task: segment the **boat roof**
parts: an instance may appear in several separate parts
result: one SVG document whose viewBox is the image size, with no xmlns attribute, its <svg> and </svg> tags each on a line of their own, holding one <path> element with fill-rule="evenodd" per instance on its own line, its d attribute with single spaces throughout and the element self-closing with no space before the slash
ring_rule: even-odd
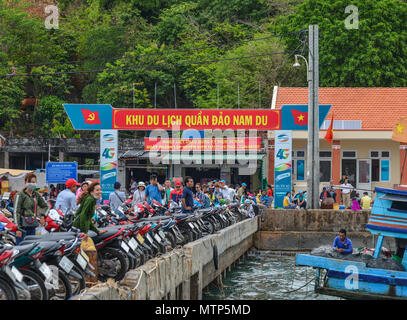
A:
<svg viewBox="0 0 407 320">
<path fill-rule="evenodd" d="M 389 194 L 404 196 L 407 196 L 407 191 L 392 189 L 383 188 L 379 187 L 375 187 L 374 191 L 377 193 L 377 192 Z"/>
</svg>

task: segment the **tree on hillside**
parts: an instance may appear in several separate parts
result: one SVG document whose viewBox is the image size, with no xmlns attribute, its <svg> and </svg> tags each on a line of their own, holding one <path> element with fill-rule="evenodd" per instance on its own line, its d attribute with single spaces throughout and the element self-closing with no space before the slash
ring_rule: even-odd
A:
<svg viewBox="0 0 407 320">
<path fill-rule="evenodd" d="M 326 0 L 305 0 L 297 9 L 294 14 L 278 18 L 274 29 L 279 32 L 284 33 L 300 30 L 304 28 L 308 29 L 309 24 L 319 24 L 319 40 L 320 86 L 374 87 L 391 87 L 407 85 L 407 30 L 406 26 L 407 16 L 407 2 L 399 0 L 355 0 L 351 2 Z M 345 8 L 351 4 L 357 7 L 359 21 L 357 29 L 346 29 L 344 20 L 354 12 L 345 13 Z M 294 49 L 295 36 L 287 36 L 285 39 L 289 49 Z"/>
</svg>

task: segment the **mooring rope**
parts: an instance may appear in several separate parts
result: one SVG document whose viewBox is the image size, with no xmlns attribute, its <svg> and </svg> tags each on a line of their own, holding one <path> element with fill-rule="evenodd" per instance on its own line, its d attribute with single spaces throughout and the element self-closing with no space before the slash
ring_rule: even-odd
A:
<svg viewBox="0 0 407 320">
<path fill-rule="evenodd" d="M 296 289 L 289 291 L 284 291 L 281 293 L 286 294 L 287 294 L 295 292 L 303 288 L 308 285 L 313 281 L 316 280 L 316 277 L 313 278 L 305 284 L 302 286 Z"/>
</svg>

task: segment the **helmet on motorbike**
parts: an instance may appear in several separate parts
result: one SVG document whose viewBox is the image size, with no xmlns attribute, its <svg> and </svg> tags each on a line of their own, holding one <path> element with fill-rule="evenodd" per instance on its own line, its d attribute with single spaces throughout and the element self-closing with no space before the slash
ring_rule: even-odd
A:
<svg viewBox="0 0 407 320">
<path fill-rule="evenodd" d="M 63 214 L 61 210 L 59 209 L 51 209 L 48 213 L 48 217 L 52 220 L 56 222 L 60 221 L 61 222 L 62 222 L 63 216 Z"/>
</svg>

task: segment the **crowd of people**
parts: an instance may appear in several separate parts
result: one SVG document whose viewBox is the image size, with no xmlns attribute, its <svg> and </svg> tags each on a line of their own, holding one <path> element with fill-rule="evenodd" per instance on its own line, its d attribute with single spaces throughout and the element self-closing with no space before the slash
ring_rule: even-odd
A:
<svg viewBox="0 0 407 320">
<path fill-rule="evenodd" d="M 373 202 L 367 191 L 363 191 L 363 197 L 361 197 L 359 192 L 357 192 L 355 187 L 349 183 L 349 178 L 345 175 L 343 175 L 339 186 L 334 186 L 332 179 L 328 187 L 323 187 L 322 191 L 320 195 L 320 205 L 321 209 L 333 209 L 335 203 L 338 203 L 336 198 L 337 196 L 337 190 L 340 195 L 343 208 L 350 209 L 354 211 L 362 210 L 370 210 Z"/>
<path fill-rule="evenodd" d="M 162 186 L 158 181 L 156 175 L 152 175 L 147 185 L 144 181 L 137 182 L 131 179 L 129 190 L 133 197 L 133 205 L 146 201 L 150 203 L 152 198 L 163 205 L 168 206 L 171 201 L 183 205 L 183 199 L 192 199 L 200 207 L 207 208 L 212 205 L 216 206 L 234 202 L 238 202 L 244 205 L 248 199 L 250 203 L 265 208 L 271 207 L 273 200 L 273 188 L 269 185 L 267 189 L 258 189 L 253 193 L 250 192 L 245 182 L 240 185 L 228 185 L 225 180 L 213 180 L 205 184 L 195 183 L 191 177 L 186 177 L 183 184 L 181 181 L 172 181 L 167 178 Z M 120 184 L 116 185 L 120 188 Z"/>
<path fill-rule="evenodd" d="M 363 197 L 361 197 L 359 192 L 357 192 L 355 187 L 350 184 L 348 178 L 345 174 L 340 181 L 340 185 L 334 185 L 333 180 L 330 181 L 329 185 L 323 187 L 319 197 L 320 201 L 320 209 L 334 209 L 334 204 L 341 204 L 344 209 L 350 209 L 354 211 L 363 210 L 370 210 L 373 202 L 367 191 L 363 192 Z M 307 204 L 306 197 L 306 191 L 299 190 L 296 194 L 293 187 L 292 192 L 287 192 L 284 199 L 283 204 L 283 209 L 305 209 Z M 339 201 L 338 194 L 340 198 Z"/>
<path fill-rule="evenodd" d="M 195 183 L 192 177 L 186 177 L 183 181 L 166 179 L 163 185 L 159 184 L 157 175 L 153 174 L 147 183 L 142 181 L 137 182 L 132 178 L 128 189 L 124 190 L 119 182 L 114 183 L 114 191 L 110 193 L 108 203 L 114 210 L 130 197 L 134 206 L 145 201 L 151 204 L 152 199 L 167 207 L 175 203 L 180 206 L 182 213 L 192 213 L 195 208 L 207 208 L 235 202 L 240 204 L 250 215 L 254 215 L 254 206 L 263 209 L 272 207 L 274 199 L 273 188 L 269 185 L 264 189 L 257 189 L 251 193 L 246 183 L 232 185 L 228 185 L 225 180 L 213 180 L 205 184 Z M 99 182 L 85 181 L 79 183 L 74 179 L 68 179 L 65 184 L 66 189 L 60 192 L 51 184 L 48 197 L 55 200 L 54 208 L 59 209 L 64 213 L 70 211 L 75 213 L 74 225 L 87 232 L 89 229 L 97 231 L 91 221 L 96 205 L 101 204 L 101 187 Z M 17 231 L 17 244 L 27 235 L 31 235 L 44 225 L 45 211 L 49 208 L 48 204 L 37 190 L 37 179 L 34 173 L 25 175 L 25 187 L 17 193 L 14 202 L 14 218 L 22 231 Z M 335 186 L 332 180 L 328 186 L 323 187 L 320 197 L 320 209 L 333 209 L 339 193 L 344 207 L 354 210 L 370 209 L 373 201 L 365 191 L 362 197 L 349 182 L 347 177 L 343 175 L 340 186 Z M 287 192 L 283 204 L 284 209 L 307 208 L 306 193 L 300 189 L 298 193 L 292 192 Z M 34 217 L 40 218 L 38 223 Z"/>
</svg>

